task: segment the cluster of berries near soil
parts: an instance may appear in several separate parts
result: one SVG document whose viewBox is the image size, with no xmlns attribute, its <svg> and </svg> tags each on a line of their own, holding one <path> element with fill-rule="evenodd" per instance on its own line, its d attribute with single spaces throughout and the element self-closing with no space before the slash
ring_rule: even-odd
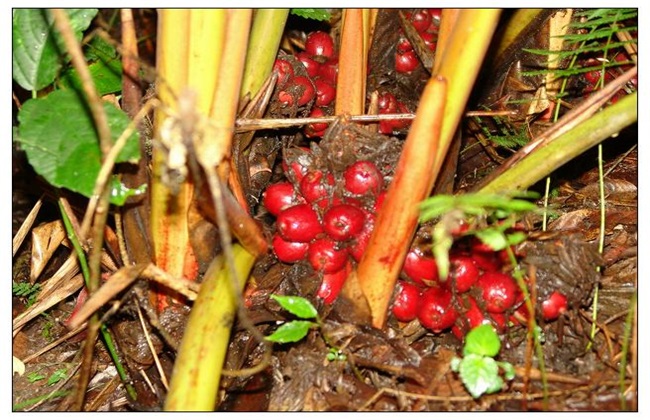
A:
<svg viewBox="0 0 650 420">
<path fill-rule="evenodd" d="M 281 57 L 277 58 L 274 64 L 274 70 L 278 75 L 277 87 L 279 91 L 278 100 L 288 107 L 296 106 L 300 107 L 312 104 L 308 117 L 320 117 L 333 115 L 333 103 L 336 97 L 336 88 L 338 72 L 338 57 L 334 41 L 330 35 L 323 31 L 314 31 L 307 35 L 303 50 L 295 54 L 295 58 L 304 66 L 307 76 L 297 75 L 291 61 Z M 440 9 L 420 9 L 413 13 L 408 13 L 407 17 L 415 27 L 427 48 L 434 52 L 440 19 Z M 417 68 L 419 60 L 410 42 L 402 33 L 396 46 L 395 59 L 395 71 L 399 73 L 409 73 Z M 394 94 L 388 91 L 379 92 L 378 110 L 379 114 L 407 113 L 411 112 L 404 103 L 396 98 Z M 408 127 L 410 119 L 380 121 L 379 132 L 388 135 Z M 304 133 L 307 138 L 321 138 L 328 126 L 326 123 L 312 123 L 305 126 Z M 297 99 L 290 93 L 288 87 L 299 85 L 302 93 Z"/>
<path fill-rule="evenodd" d="M 311 169 L 308 163 L 314 159 L 309 148 L 302 148 L 302 159 L 283 160 L 283 167 L 287 180 L 269 185 L 263 195 L 262 205 L 276 218 L 276 231 L 272 239 L 272 248 L 279 261 L 291 264 L 306 261 L 323 279 L 316 295 L 327 304 L 334 302 L 354 264 L 360 261 L 374 227 L 375 215 L 383 202 L 385 179 L 373 161 L 363 160 L 352 163 L 337 175 L 318 169 Z M 414 246 L 407 255 L 392 307 L 393 316 L 400 322 L 409 322 L 418 319 L 423 326 L 436 333 L 449 329 L 461 339 L 471 328 L 484 323 L 491 323 L 502 331 L 508 322 L 525 320 L 528 314 L 523 303 L 523 294 L 510 274 L 504 271 L 508 266 L 505 252 L 494 252 L 473 237 L 458 240 L 450 256 L 450 272 L 447 279 L 439 279 L 435 259 L 428 253 Z M 318 31 L 307 34 L 305 49 L 294 56 L 305 66 L 307 76 L 296 75 L 293 61 L 278 57 L 273 69 L 278 75 L 278 100 L 289 107 L 311 106 L 310 117 L 332 115 L 338 69 L 338 59 L 333 40 L 327 32 Z M 434 51 L 440 14 L 438 9 L 421 9 L 407 16 L 429 48 Z M 395 70 L 406 74 L 416 68 L 418 60 L 408 39 L 401 34 L 395 53 Z M 548 321 L 556 319 L 567 310 L 567 298 L 561 292 L 555 292 L 542 303 L 542 316 Z M 391 92 L 380 92 L 378 105 L 380 114 L 410 112 Z M 379 131 L 383 134 L 390 134 L 409 125 L 408 119 L 380 122 Z M 307 138 L 322 137 L 329 125 L 323 122 L 305 126 L 304 133 Z M 301 86 L 299 96 L 291 95 L 289 87 Z"/>
</svg>

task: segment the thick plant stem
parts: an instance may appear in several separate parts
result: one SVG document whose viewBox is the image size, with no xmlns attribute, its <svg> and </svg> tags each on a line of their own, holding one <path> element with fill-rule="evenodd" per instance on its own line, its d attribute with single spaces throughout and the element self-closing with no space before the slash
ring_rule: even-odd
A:
<svg viewBox="0 0 650 420">
<path fill-rule="evenodd" d="M 185 333 L 175 363 L 174 370 L 164 408 L 167 411 L 213 411 L 215 406 L 222 368 L 228 346 L 231 328 L 237 309 L 235 295 L 240 293 L 244 286 L 243 281 L 238 291 L 232 290 L 233 284 L 229 271 L 225 269 L 224 259 L 220 256 L 213 261 L 206 273 L 201 289 L 189 318 Z M 254 256 L 238 245 L 234 245 L 233 250 L 237 274 L 240 279 L 246 279 L 255 260 Z"/>
<path fill-rule="evenodd" d="M 255 96 L 271 72 L 275 58 L 277 54 L 284 30 L 285 24 L 289 13 L 289 9 L 258 9 L 255 13 L 251 30 L 249 44 L 247 51 L 244 74 L 239 96 L 243 98 L 248 94 L 251 98 Z"/>
<path fill-rule="evenodd" d="M 368 9 L 344 9 L 339 60 L 339 73 L 337 79 L 337 94 L 335 106 L 335 115 L 351 114 L 355 115 L 363 114 L 365 110 L 367 67 L 368 35 L 370 28 L 370 14 Z"/>
<path fill-rule="evenodd" d="M 529 187 L 579 155 L 637 121 L 637 92 L 620 99 L 616 104 L 608 107 L 559 137 L 544 147 L 536 150 L 510 168 L 488 184 L 481 188 L 480 192 L 489 193 L 523 190 Z"/>
<path fill-rule="evenodd" d="M 382 209 L 378 214 L 374 231 L 370 238 L 368 247 L 358 266 L 357 275 L 361 288 L 370 309 L 373 327 L 382 328 L 385 322 L 392 292 L 417 225 L 419 213 L 419 203 L 430 193 L 433 176 L 432 168 L 436 161 L 446 97 L 446 83 L 443 78 L 435 77 L 430 80 L 424 90 L 416 116 L 406 141 L 395 172 L 395 176 L 387 191 Z"/>
</svg>

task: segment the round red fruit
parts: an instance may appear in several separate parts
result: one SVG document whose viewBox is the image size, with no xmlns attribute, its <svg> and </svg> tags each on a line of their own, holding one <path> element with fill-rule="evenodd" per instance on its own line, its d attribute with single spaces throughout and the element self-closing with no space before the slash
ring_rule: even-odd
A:
<svg viewBox="0 0 650 420">
<path fill-rule="evenodd" d="M 320 67 L 320 63 L 312 58 L 310 54 L 305 52 L 301 52 L 295 55 L 297 59 L 303 64 L 307 71 L 307 73 L 312 79 L 318 75 Z"/>
<path fill-rule="evenodd" d="M 312 131 L 317 132 L 323 132 L 328 128 L 328 123 L 312 123 L 307 125 Z M 308 116 L 311 117 L 320 117 L 327 116 L 323 108 L 317 106 L 313 108 Z"/>
<path fill-rule="evenodd" d="M 282 182 L 269 185 L 263 195 L 263 204 L 267 211 L 275 216 L 277 216 L 284 210 L 295 205 L 300 203 L 300 199 L 296 194 L 296 192 L 293 186 L 290 182 Z"/>
<path fill-rule="evenodd" d="M 336 272 L 342 269 L 345 265 L 348 259 L 348 253 L 347 249 L 339 247 L 338 243 L 328 238 L 320 238 L 313 241 L 309 246 L 307 257 L 314 270 L 327 274 Z"/>
<path fill-rule="evenodd" d="M 326 106 L 333 102 L 336 96 L 336 89 L 334 85 L 327 81 L 321 78 L 317 77 L 314 80 L 314 85 L 316 89 L 316 99 L 315 106 Z"/>
<path fill-rule="evenodd" d="M 321 31 L 316 31 L 310 33 L 307 37 L 305 44 L 305 51 L 310 54 L 314 56 L 323 56 L 328 58 L 334 56 L 334 43 L 332 37 L 328 33 Z"/>
<path fill-rule="evenodd" d="M 437 43 L 436 42 L 436 37 L 433 33 L 429 32 L 422 32 L 420 35 L 425 45 L 430 51 L 434 51 L 436 47 Z"/>
<path fill-rule="evenodd" d="M 325 80 L 336 86 L 337 81 L 338 71 L 338 57 L 330 57 L 325 63 L 321 64 L 318 70 L 317 74 Z"/>
<path fill-rule="evenodd" d="M 343 241 L 351 239 L 361 233 L 365 224 L 365 213 L 358 207 L 351 204 L 345 203 L 331 206 L 323 216 L 323 230 L 332 238 L 339 241 Z"/>
<path fill-rule="evenodd" d="M 414 51 L 410 51 L 403 53 L 395 53 L 395 70 L 400 73 L 409 73 L 416 69 L 418 65 L 419 61 L 417 56 Z"/>
<path fill-rule="evenodd" d="M 273 66 L 273 70 L 278 74 L 277 86 L 282 87 L 286 85 L 294 76 L 294 71 L 293 67 L 289 61 L 282 59 L 276 59 Z"/>
<path fill-rule="evenodd" d="M 557 319 L 561 315 L 567 311 L 568 307 L 568 301 L 566 296 L 558 291 L 554 291 L 542 304 L 542 312 L 543 318 L 547 321 L 551 321 Z"/>
<path fill-rule="evenodd" d="M 413 248 L 407 253 L 403 267 L 403 271 L 410 279 L 419 284 L 430 285 L 433 283 L 437 283 L 439 279 L 438 274 L 438 270 L 436 262 L 434 258 L 426 256 L 417 248 Z"/>
<path fill-rule="evenodd" d="M 328 194 L 329 188 L 335 183 L 332 174 L 324 174 L 321 170 L 316 170 L 307 173 L 300 182 L 300 191 L 302 195 L 308 203 L 312 203 L 330 195 Z"/>
<path fill-rule="evenodd" d="M 351 165 L 345 170 L 343 175 L 345 183 L 345 187 L 348 192 L 357 195 L 364 195 L 369 193 L 376 195 L 383 189 L 383 176 L 374 163 L 367 161 L 357 161 Z"/>
<path fill-rule="evenodd" d="M 414 50 L 413 49 L 413 47 L 408 38 L 404 37 L 400 37 L 400 38 L 397 44 L 397 52 L 399 53 L 403 53 Z"/>
<path fill-rule="evenodd" d="M 424 327 L 436 333 L 440 332 L 453 326 L 457 317 L 457 313 L 453 306 L 451 292 L 445 289 L 436 287 L 432 287 L 423 292 L 421 298 L 417 318 Z"/>
<path fill-rule="evenodd" d="M 471 287 L 475 285 L 479 277 L 479 270 L 476 266 L 471 258 L 466 256 L 450 256 L 450 266 L 449 281 L 451 281 L 451 285 L 457 293 L 463 293 L 468 291 Z"/>
<path fill-rule="evenodd" d="M 330 304 L 334 302 L 339 294 L 344 285 L 349 273 L 351 269 L 351 264 L 348 262 L 342 269 L 332 273 L 323 274 L 323 278 L 317 293 L 318 297 L 322 298 L 325 304 Z"/>
<path fill-rule="evenodd" d="M 392 308 L 392 313 L 398 321 L 405 322 L 410 322 L 416 318 L 420 304 L 421 290 L 419 286 L 403 281 L 398 281 L 398 289 Z"/>
<path fill-rule="evenodd" d="M 300 204 L 288 208 L 279 213 L 276 224 L 278 233 L 286 240 L 292 242 L 309 242 L 315 238 L 319 233 L 322 233 L 322 227 L 317 214 L 309 204 Z"/>
<path fill-rule="evenodd" d="M 433 19 L 428 9 L 423 9 L 419 10 L 412 14 L 411 19 L 410 19 L 413 25 L 418 32 L 423 32 L 427 30 L 431 24 Z"/>
<path fill-rule="evenodd" d="M 371 213 L 366 213 L 365 221 L 364 226 L 361 232 L 355 237 L 351 243 L 348 248 L 350 254 L 355 261 L 359 262 L 361 259 L 369 243 L 370 237 L 374 229 L 375 220 L 375 216 Z"/>
<path fill-rule="evenodd" d="M 283 239 L 279 234 L 274 234 L 272 241 L 272 246 L 276 256 L 281 261 L 287 263 L 294 263 L 304 259 L 307 254 L 309 244 L 305 242 L 290 242 Z"/>
<path fill-rule="evenodd" d="M 384 92 L 379 95 L 378 100 L 378 106 L 380 114 L 384 114 L 395 113 L 397 110 L 397 99 L 392 93 L 388 92 Z"/>
<path fill-rule="evenodd" d="M 312 82 L 308 77 L 302 76 L 298 76 L 293 79 L 293 84 L 303 87 L 302 94 L 298 99 L 297 103 L 299 107 L 305 105 L 314 99 L 315 95 L 315 90 L 314 86 Z"/>
<path fill-rule="evenodd" d="M 494 313 L 502 313 L 511 308 L 515 304 L 517 293 L 517 287 L 513 278 L 508 274 L 497 272 L 486 272 L 478 278 L 477 286 L 482 290 L 482 297 L 487 311 Z"/>
</svg>

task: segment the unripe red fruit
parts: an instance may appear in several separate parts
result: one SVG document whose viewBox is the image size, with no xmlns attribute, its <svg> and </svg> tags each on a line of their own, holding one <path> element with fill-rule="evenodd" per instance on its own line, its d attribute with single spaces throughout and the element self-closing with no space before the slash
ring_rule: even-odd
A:
<svg viewBox="0 0 650 420">
<path fill-rule="evenodd" d="M 403 281 L 398 281 L 397 287 L 398 289 L 392 308 L 392 313 L 398 321 L 405 322 L 410 322 L 416 318 L 420 304 L 421 290 L 417 285 Z"/>
<path fill-rule="evenodd" d="M 411 72 L 417 68 L 419 61 L 417 56 L 414 51 L 409 51 L 402 53 L 395 53 L 395 70 L 400 73 L 407 73 Z"/>
<path fill-rule="evenodd" d="M 419 284 L 430 285 L 439 281 L 437 264 L 434 258 L 423 255 L 422 251 L 416 248 L 412 248 L 407 254 L 404 262 L 403 269 L 404 272 L 410 279 Z"/>
<path fill-rule="evenodd" d="M 517 294 L 517 287 L 513 278 L 509 275 L 498 272 L 486 272 L 479 277 L 477 285 L 482 291 L 482 296 L 487 312 L 502 313 L 511 308 L 515 302 Z"/>
<path fill-rule="evenodd" d="M 437 333 L 453 326 L 457 317 L 457 313 L 452 304 L 452 296 L 451 292 L 445 289 L 436 287 L 432 287 L 423 292 L 420 301 L 420 307 L 418 311 L 418 319 L 423 326 Z"/>
<path fill-rule="evenodd" d="M 328 238 L 320 238 L 315 240 L 310 244 L 307 256 L 308 260 L 314 269 L 315 270 L 326 274 L 333 273 L 342 269 L 345 265 L 348 259 L 348 251 L 344 248 L 339 248 L 338 243 Z"/>
<path fill-rule="evenodd" d="M 428 29 L 432 22 L 432 17 L 430 13 L 427 9 L 423 9 L 417 11 L 413 13 L 410 19 L 413 25 L 418 32 L 423 32 Z"/>
<path fill-rule="evenodd" d="M 345 183 L 346 190 L 351 193 L 357 195 L 364 195 L 370 193 L 374 195 L 378 194 L 383 189 L 383 177 L 375 164 L 369 161 L 357 161 L 351 165 L 345 170 L 343 175 Z"/>
<path fill-rule="evenodd" d="M 302 195 L 309 204 L 328 196 L 328 189 L 327 185 L 334 185 L 334 179 L 332 174 L 324 174 L 321 170 L 316 170 L 307 173 L 300 182 L 300 191 Z"/>
<path fill-rule="evenodd" d="M 281 261 L 287 263 L 294 263 L 304 259 L 309 248 L 309 243 L 305 242 L 290 242 L 283 239 L 279 234 L 274 234 L 272 241 L 272 246 L 276 256 Z"/>
<path fill-rule="evenodd" d="M 317 77 L 314 80 L 314 85 L 316 89 L 316 99 L 315 106 L 326 106 L 333 102 L 336 96 L 336 87 L 329 82 L 321 78 Z"/>
<path fill-rule="evenodd" d="M 309 242 L 315 238 L 319 233 L 322 233 L 322 227 L 316 213 L 309 204 L 299 204 L 288 208 L 279 213 L 276 223 L 278 232 L 285 240 L 292 242 Z"/>
<path fill-rule="evenodd" d="M 310 54 L 316 56 L 332 57 L 334 54 L 334 43 L 332 37 L 328 33 L 321 31 L 316 31 L 310 33 L 307 37 L 305 43 L 305 51 Z"/>
<path fill-rule="evenodd" d="M 359 234 L 363 229 L 365 222 L 365 214 L 360 208 L 354 205 L 345 203 L 330 207 L 323 217 L 323 230 L 332 238 L 339 241 L 344 241 L 352 238 Z"/>
<path fill-rule="evenodd" d="M 558 291 L 554 291 L 542 304 L 542 314 L 543 318 L 547 321 L 551 321 L 556 319 L 562 314 L 566 312 L 568 308 L 568 301 L 566 296 Z"/>
<path fill-rule="evenodd" d="M 450 270 L 449 277 L 447 281 L 455 289 L 457 293 L 463 293 L 468 291 L 477 282 L 479 275 L 479 270 L 476 266 L 471 258 L 466 256 L 452 256 L 449 258 L 450 264 Z"/>
<path fill-rule="evenodd" d="M 263 195 L 263 200 L 262 202 L 264 206 L 272 215 L 277 216 L 284 210 L 295 205 L 304 200 L 297 196 L 294 188 L 292 184 L 288 182 L 281 182 L 279 183 L 269 185 Z"/>
<path fill-rule="evenodd" d="M 294 76 L 294 70 L 292 65 L 289 61 L 282 59 L 276 59 L 273 66 L 273 71 L 277 72 L 278 75 L 277 84 L 278 87 L 282 87 L 287 84 L 287 82 L 291 80 Z"/>
<path fill-rule="evenodd" d="M 310 54 L 305 52 L 301 52 L 297 54 L 296 53 L 296 57 L 305 67 L 309 76 L 309 77 L 313 78 L 317 76 L 319 72 L 320 67 L 320 63 L 312 58 Z"/>
</svg>

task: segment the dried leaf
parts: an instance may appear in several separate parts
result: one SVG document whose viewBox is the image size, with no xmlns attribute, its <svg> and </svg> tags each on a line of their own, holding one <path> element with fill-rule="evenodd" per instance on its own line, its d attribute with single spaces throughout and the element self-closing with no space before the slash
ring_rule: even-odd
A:
<svg viewBox="0 0 650 420">
<path fill-rule="evenodd" d="M 54 253 L 66 236 L 65 229 L 61 220 L 54 221 L 42 224 L 32 229 L 32 244 L 31 259 L 30 282 L 33 284 L 40 275 Z"/>
</svg>

